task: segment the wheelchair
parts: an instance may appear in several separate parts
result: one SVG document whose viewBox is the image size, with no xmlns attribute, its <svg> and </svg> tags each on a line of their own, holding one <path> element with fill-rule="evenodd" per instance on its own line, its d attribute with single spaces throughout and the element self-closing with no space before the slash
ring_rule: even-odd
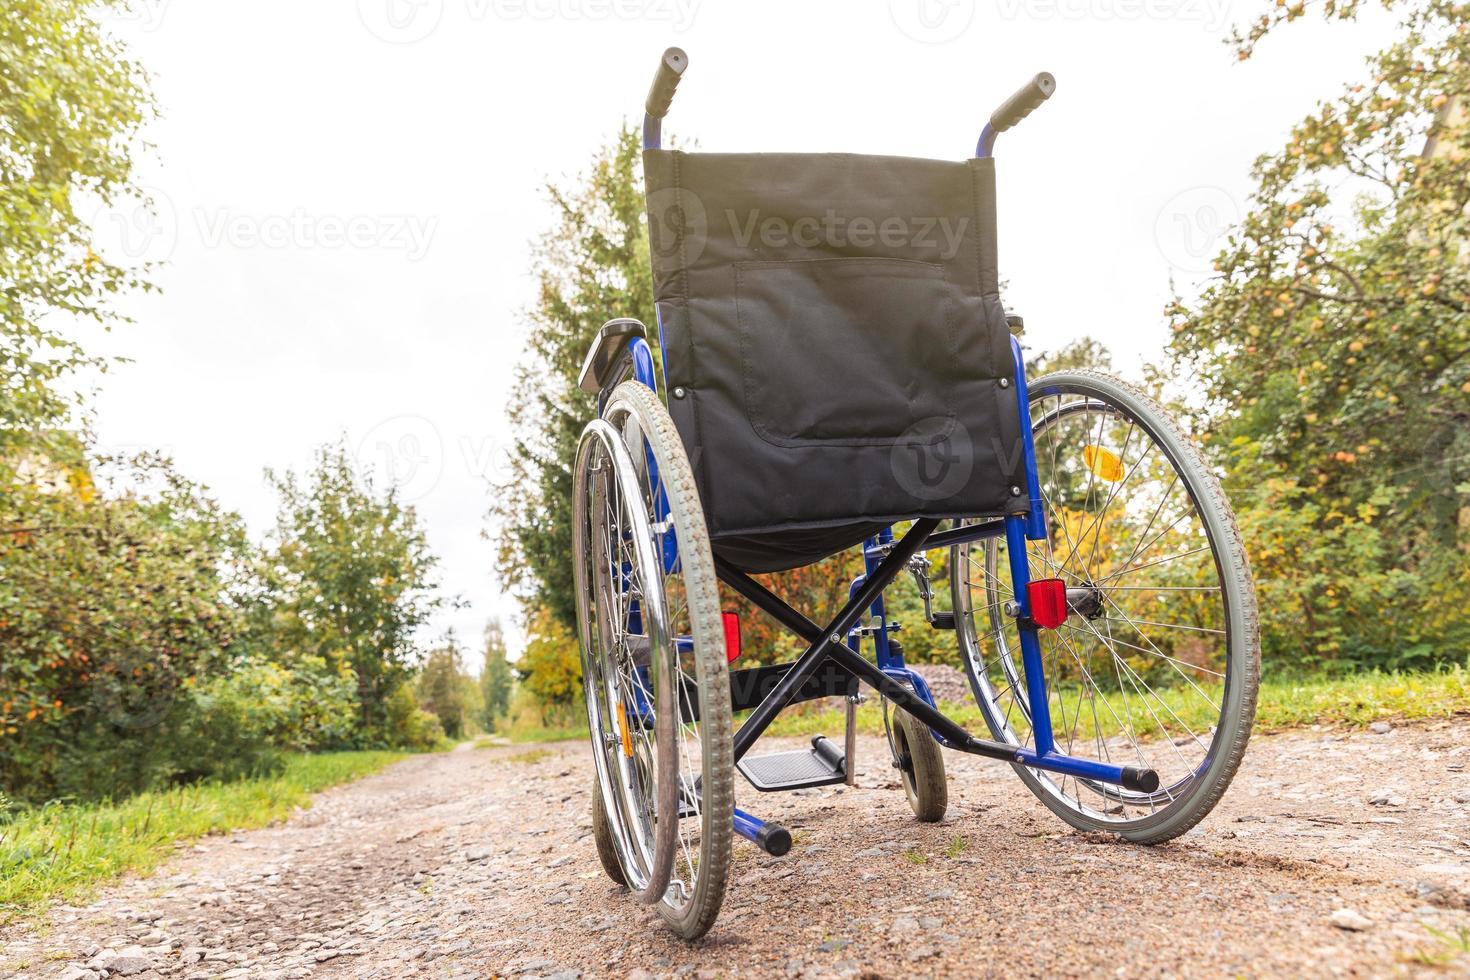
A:
<svg viewBox="0 0 1470 980">
<path fill-rule="evenodd" d="M 606 873 L 686 940 L 706 934 L 722 908 L 736 835 L 779 857 L 793 846 L 789 831 L 735 806 L 736 771 L 758 793 L 852 782 L 860 684 L 881 697 L 892 760 L 917 820 L 938 821 L 947 810 L 943 749 L 1007 762 L 1042 803 L 1071 827 L 1153 844 L 1186 833 L 1217 804 L 1239 765 L 1253 725 L 1259 670 L 1256 603 L 1247 557 L 1216 472 L 1156 400 L 1132 385 L 1087 369 L 1027 378 L 1016 322 L 1001 306 L 997 261 L 994 141 L 1053 95 L 1055 79 L 1042 72 L 991 114 L 973 158 L 959 162 L 868 155 L 691 153 L 661 148 L 661 126 L 689 59 L 676 47 L 665 52 L 645 105 L 644 161 L 659 357 L 639 321 L 615 318 L 602 327 L 584 361 L 579 386 L 598 395 L 598 415 L 583 431 L 573 467 L 574 568 L 584 689 L 596 775 L 592 807 L 595 844 Z M 940 711 L 923 678 L 908 666 L 884 594 L 903 575 L 911 576 L 924 607 L 921 627 L 952 638 L 988 732 L 974 735 Z M 860 547 L 863 567 L 841 609 L 823 626 L 791 606 L 755 576 L 805 566 Z M 808 748 L 756 756 L 751 749 L 783 708 L 832 696 L 848 699 L 844 744 L 817 735 Z M 739 616 L 722 609 L 720 583 L 794 634 L 806 649 L 792 662 L 742 668 Z"/>
</svg>

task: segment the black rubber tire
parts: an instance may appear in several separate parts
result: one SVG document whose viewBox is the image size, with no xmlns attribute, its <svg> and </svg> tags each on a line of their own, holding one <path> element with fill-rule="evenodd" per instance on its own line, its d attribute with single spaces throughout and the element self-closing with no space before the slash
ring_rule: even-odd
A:
<svg viewBox="0 0 1470 980">
<path fill-rule="evenodd" d="M 617 856 L 604 806 L 600 783 L 594 774 L 591 796 L 591 811 L 593 835 L 599 860 L 607 876 L 617 884 L 626 888 L 626 881 Z"/>
<path fill-rule="evenodd" d="M 922 822 L 937 822 L 943 818 L 947 809 L 947 784 L 941 747 L 923 722 L 901 709 L 896 709 L 891 728 L 894 754 L 900 761 L 901 780 L 910 805 L 917 819 Z"/>
<path fill-rule="evenodd" d="M 1121 408 L 1161 446 L 1190 493 L 1209 534 L 1229 611 L 1228 687 L 1221 714 L 1213 734 L 1209 766 L 1188 792 L 1157 812 L 1128 823 L 1093 819 L 1067 805 L 1065 799 L 1048 790 L 1050 776 L 1020 765 L 1014 767 L 1024 783 L 1053 812 L 1077 830 L 1115 833 L 1132 842 L 1150 844 L 1169 840 L 1190 830 L 1214 808 L 1228 787 L 1244 755 L 1254 723 L 1260 672 L 1259 624 L 1254 585 L 1241 533 L 1216 473 L 1193 440 L 1155 400 L 1135 386 L 1097 371 L 1066 371 L 1031 381 L 1029 388 L 1033 404 L 1056 390 L 1082 395 L 1102 404 Z M 956 615 L 963 662 L 975 697 L 994 738 L 1011 743 L 998 712 L 987 710 L 987 700 L 976 666 L 985 659 L 977 640 L 987 634 L 976 613 L 973 618 Z M 966 544 L 954 548 L 951 558 L 951 589 L 954 610 L 971 608 L 958 581 Z"/>
</svg>

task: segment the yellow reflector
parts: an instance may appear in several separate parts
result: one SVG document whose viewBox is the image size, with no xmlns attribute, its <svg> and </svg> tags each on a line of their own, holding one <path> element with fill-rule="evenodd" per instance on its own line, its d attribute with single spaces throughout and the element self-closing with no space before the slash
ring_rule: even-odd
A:
<svg viewBox="0 0 1470 980">
<path fill-rule="evenodd" d="M 619 727 L 624 755 L 631 758 L 633 754 L 633 747 L 624 703 L 619 702 L 617 706 Z"/>
<path fill-rule="evenodd" d="M 1120 481 L 1123 477 L 1124 473 L 1122 462 L 1118 456 L 1104 447 L 1090 445 L 1083 448 L 1083 456 L 1087 466 L 1098 478 L 1111 483 Z"/>
</svg>

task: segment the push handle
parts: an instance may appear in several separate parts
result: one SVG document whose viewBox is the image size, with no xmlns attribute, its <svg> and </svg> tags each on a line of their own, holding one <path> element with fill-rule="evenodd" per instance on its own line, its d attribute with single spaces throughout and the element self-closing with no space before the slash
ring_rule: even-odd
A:
<svg viewBox="0 0 1470 980">
<path fill-rule="evenodd" d="M 688 56 L 680 47 L 670 47 L 663 54 L 659 68 L 647 97 L 645 106 L 647 114 L 654 119 L 662 119 L 668 110 L 681 77 L 688 65 Z"/>
<path fill-rule="evenodd" d="M 997 133 L 1006 131 L 1021 121 L 1051 96 L 1055 92 L 1056 84 L 1054 77 L 1048 72 L 1041 72 L 1009 98 L 993 112 L 990 118 L 990 126 Z"/>
</svg>

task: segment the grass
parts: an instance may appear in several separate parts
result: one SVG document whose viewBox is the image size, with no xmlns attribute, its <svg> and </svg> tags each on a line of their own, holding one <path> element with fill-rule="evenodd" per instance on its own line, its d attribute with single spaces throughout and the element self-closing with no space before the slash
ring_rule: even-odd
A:
<svg viewBox="0 0 1470 980">
<path fill-rule="evenodd" d="M 1450 965 L 1466 954 L 1470 952 L 1470 929 L 1463 926 L 1456 926 L 1454 935 L 1423 923 L 1423 927 L 1437 943 L 1429 948 L 1417 947 L 1400 959 L 1420 965 L 1441 969 Z"/>
<path fill-rule="evenodd" d="M 556 726 L 536 725 L 514 726 L 503 734 L 514 744 L 576 740 L 587 739 L 588 731 L 585 723 L 581 725 Z"/>
<path fill-rule="evenodd" d="M 223 784 L 209 783 L 141 794 L 117 803 L 57 804 L 0 815 L 0 923 L 41 910 L 50 900 L 73 901 L 87 897 L 99 884 L 127 872 L 149 872 L 174 852 L 174 844 L 215 833 L 260 827 L 287 816 L 297 807 L 309 804 L 311 794 L 371 773 L 405 756 L 392 752 L 345 752 L 290 756 L 285 769 L 279 776 Z"/>
<path fill-rule="evenodd" d="M 1463 664 L 1434 671 L 1401 673 L 1373 671 L 1340 678 L 1263 678 L 1255 721 L 1257 732 L 1276 731 L 1316 724 L 1362 727 L 1379 720 L 1418 720 L 1470 715 L 1470 670 Z M 842 730 L 843 710 L 834 707 L 818 710 L 788 711 L 778 717 L 767 733 L 789 737 Z M 1190 689 L 1164 689 L 1159 694 L 1183 722 L 1200 732 L 1213 723 L 1203 699 Z M 941 705 L 946 714 L 975 733 L 986 729 L 979 709 L 972 703 Z M 871 735 L 883 735 L 882 711 L 876 701 L 870 700 L 858 708 L 858 730 Z M 1147 732 L 1147 725 L 1138 725 L 1141 733 Z"/>
</svg>

